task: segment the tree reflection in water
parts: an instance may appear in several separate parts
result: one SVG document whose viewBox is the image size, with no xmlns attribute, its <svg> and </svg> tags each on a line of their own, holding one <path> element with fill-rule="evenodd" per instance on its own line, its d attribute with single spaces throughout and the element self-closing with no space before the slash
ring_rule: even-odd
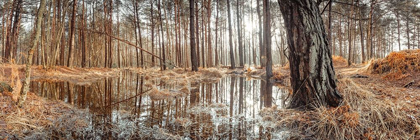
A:
<svg viewBox="0 0 420 140">
<path fill-rule="evenodd" d="M 177 135 L 194 139 L 218 139 L 261 138 L 265 139 L 274 138 L 271 134 L 271 128 L 264 123 L 258 113 L 262 108 L 276 106 L 279 108 L 285 107 L 283 100 L 288 94 L 288 90 L 275 86 L 268 80 L 247 79 L 244 77 L 228 77 L 222 78 L 218 83 L 190 83 L 190 95 L 160 100 L 152 100 L 145 92 L 151 88 L 145 85 L 149 83 L 156 85 L 160 89 L 176 89 L 180 83 L 167 84 L 157 79 L 151 80 L 145 80 L 143 75 L 140 75 L 129 72 L 123 72 L 119 77 L 111 78 L 106 78 L 90 85 L 81 85 L 77 83 L 45 81 L 32 82 L 31 87 L 32 91 L 45 98 L 62 100 L 83 109 L 87 108 L 92 113 L 91 124 L 94 129 L 99 129 L 104 132 L 106 137 L 114 137 L 119 134 L 113 134 L 112 129 L 125 121 L 133 121 L 139 126 L 143 126 L 151 128 L 156 127 L 161 128 L 173 135 Z M 131 114 L 131 117 L 123 117 L 123 114 Z"/>
</svg>

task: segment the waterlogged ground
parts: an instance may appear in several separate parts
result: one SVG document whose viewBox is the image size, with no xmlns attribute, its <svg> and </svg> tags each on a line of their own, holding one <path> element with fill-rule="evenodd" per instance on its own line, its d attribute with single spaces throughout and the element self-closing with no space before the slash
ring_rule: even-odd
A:
<svg viewBox="0 0 420 140">
<path fill-rule="evenodd" d="M 50 138 L 123 138 L 188 139 L 231 139 L 247 138 L 252 139 L 262 138 L 281 139 L 287 137 L 287 131 L 273 131 L 272 123 L 259 115 L 260 110 L 266 107 L 276 106 L 281 109 L 286 105 L 284 101 L 289 91 L 264 80 L 241 77 L 237 75 L 226 75 L 219 80 L 199 82 L 173 82 L 172 78 L 164 80 L 157 78 L 151 78 L 146 74 L 137 74 L 127 70 L 120 73 L 117 77 L 105 78 L 91 84 L 70 82 L 61 82 L 45 80 L 36 80 L 31 83 L 31 91 L 40 96 L 53 100 L 61 100 L 78 108 L 84 110 L 89 113 L 81 113 L 75 112 L 74 115 L 79 115 L 78 119 L 73 120 L 64 118 L 54 123 L 71 124 L 79 124 L 78 127 L 83 126 L 83 129 L 67 131 L 70 132 L 57 134 L 53 131 Z M 59 128 L 69 129 L 69 126 L 60 126 Z"/>
</svg>

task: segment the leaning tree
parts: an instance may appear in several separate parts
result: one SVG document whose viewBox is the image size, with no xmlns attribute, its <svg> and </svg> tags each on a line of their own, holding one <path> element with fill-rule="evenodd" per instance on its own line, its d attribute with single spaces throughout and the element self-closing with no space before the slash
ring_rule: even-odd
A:
<svg viewBox="0 0 420 140">
<path fill-rule="evenodd" d="M 287 32 L 287 36 L 289 49 L 289 57 L 291 77 L 291 83 L 293 90 L 293 92 L 289 108 L 295 108 L 308 109 L 323 106 L 328 106 L 337 107 L 342 100 L 342 96 L 339 94 L 337 89 L 335 73 L 332 62 L 331 53 L 329 48 L 328 39 L 325 30 L 323 21 L 320 14 L 319 7 L 320 1 L 314 0 L 278 0 Z"/>
</svg>

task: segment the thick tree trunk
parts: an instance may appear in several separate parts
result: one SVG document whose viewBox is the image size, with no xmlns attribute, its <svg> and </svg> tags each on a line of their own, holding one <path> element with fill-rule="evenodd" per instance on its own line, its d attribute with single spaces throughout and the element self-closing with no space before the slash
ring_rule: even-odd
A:
<svg viewBox="0 0 420 140">
<path fill-rule="evenodd" d="M 328 15 L 328 36 L 329 44 L 331 44 L 330 47 L 331 50 L 334 55 L 334 49 L 332 43 L 332 13 L 331 15 L 332 11 L 332 7 L 333 1 L 331 0 L 329 0 L 329 5 L 328 3 L 329 8 Z"/>
<path fill-rule="evenodd" d="M 41 35 L 41 24 L 43 17 L 44 9 L 45 11 L 46 0 L 41 0 L 40 2 L 40 6 L 38 10 L 37 16 L 35 34 L 31 37 L 33 37 L 32 41 L 32 45 L 29 51 L 28 52 L 26 67 L 25 72 L 25 80 L 23 83 L 22 89 L 20 94 L 21 94 L 18 102 L 18 106 L 21 107 L 22 107 L 24 102 L 25 102 L 27 93 L 29 91 L 29 87 L 30 79 L 31 69 L 33 54 L 35 49 L 38 45 L 38 42 Z"/>
<path fill-rule="evenodd" d="M 192 71 L 198 71 L 198 64 L 197 57 L 195 49 L 195 42 L 194 21 L 194 9 L 195 11 L 194 4 L 194 0 L 190 0 L 189 2 L 190 6 L 190 36 L 191 52 L 191 57 Z"/>
<path fill-rule="evenodd" d="M 291 77 L 291 83 L 293 90 L 292 97 L 289 108 L 301 108 L 305 109 L 323 106 L 331 106 L 336 107 L 340 104 L 342 97 L 338 92 L 336 82 L 335 74 L 328 42 L 323 23 L 318 6 L 315 1 L 311 0 L 293 1 L 295 0 L 278 0 L 287 30 L 289 53 L 289 57 Z"/>
</svg>

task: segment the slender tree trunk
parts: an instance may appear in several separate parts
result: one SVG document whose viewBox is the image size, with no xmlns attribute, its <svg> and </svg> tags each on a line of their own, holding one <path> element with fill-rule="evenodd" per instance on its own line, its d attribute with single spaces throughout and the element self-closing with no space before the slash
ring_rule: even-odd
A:
<svg viewBox="0 0 420 140">
<path fill-rule="evenodd" d="M 236 11 L 237 26 L 238 34 L 238 40 L 239 56 L 239 66 L 243 67 L 244 65 L 244 55 L 243 48 L 242 43 L 243 45 L 242 41 L 241 24 L 240 17 L 239 4 L 239 0 L 237 0 Z"/>
<path fill-rule="evenodd" d="M 195 3 L 194 0 L 190 0 L 189 2 L 190 8 L 190 39 L 191 53 L 191 57 L 192 71 L 198 71 L 198 66 L 197 57 L 195 49 L 195 34 L 194 29 L 195 31 L 194 24 L 194 13 L 195 9 L 194 4 Z"/>
<path fill-rule="evenodd" d="M 359 9 L 359 22 L 358 20 L 359 26 L 360 35 L 361 47 L 362 58 L 362 62 L 363 64 L 366 60 L 365 52 L 364 39 L 363 32 L 362 19 L 363 15 L 362 17 L 362 12 L 360 8 Z M 359 8 L 360 4 L 360 0 L 357 1 L 357 5 Z"/>
<path fill-rule="evenodd" d="M 219 25 L 218 27 L 219 21 L 219 10 L 220 10 L 219 6 L 220 0 L 217 0 L 216 18 L 215 25 L 215 30 L 216 28 L 215 33 L 215 66 L 218 66 L 219 65 L 218 46 L 218 35 Z"/>
<path fill-rule="evenodd" d="M 68 67 L 72 67 L 73 59 L 72 61 L 73 53 L 72 51 L 74 47 L 75 37 L 75 22 L 76 10 L 77 0 L 73 0 L 73 9 L 71 23 L 70 32 L 69 49 L 67 65 Z"/>
<path fill-rule="evenodd" d="M 234 69 L 235 67 L 235 61 L 234 56 L 233 43 L 232 36 L 233 36 L 232 32 L 231 15 L 230 5 L 230 1 L 227 1 L 228 18 L 229 34 L 229 41 L 230 53 L 230 57 L 231 67 L 229 68 Z"/>
<path fill-rule="evenodd" d="M 198 63 L 197 67 L 200 67 L 201 63 L 200 65 L 200 42 L 199 27 L 199 17 L 198 19 L 199 15 L 198 10 L 199 9 L 198 6 L 198 2 L 199 1 L 195 2 L 195 7 L 198 9 L 195 9 L 195 25 L 196 29 L 195 31 L 196 41 L 196 45 L 195 43 L 196 47 L 197 63 Z"/>
<path fill-rule="evenodd" d="M 139 44 L 140 48 L 143 48 L 142 33 L 141 27 L 140 23 L 141 23 L 138 12 L 139 12 L 138 9 L 137 9 L 136 9 L 136 13 L 137 23 L 136 22 L 138 29 L 137 28 L 138 32 L 139 36 L 138 35 L 139 40 Z M 143 69 L 144 67 L 144 56 L 143 51 L 140 51 L 140 60 L 141 58 L 140 62 L 141 60 L 140 64 L 141 63 L 140 65 Z M 136 3 L 136 8 L 137 8 L 138 8 L 138 3 L 136 0 L 135 5 Z"/>
<path fill-rule="evenodd" d="M 272 61 L 271 50 L 272 52 L 271 45 L 271 19 L 270 8 L 270 4 L 269 0 L 263 0 L 263 5 L 264 23 L 264 43 L 263 41 L 264 45 L 266 54 L 266 74 L 267 78 L 271 78 L 273 76 L 272 69 Z"/>
<path fill-rule="evenodd" d="M 87 50 L 86 45 L 87 47 L 86 42 L 87 42 L 86 40 L 85 31 L 84 29 L 86 25 L 85 14 L 85 0 L 81 0 L 83 1 L 82 4 L 82 20 L 81 18 L 82 25 L 82 31 L 80 31 L 82 35 L 80 36 L 82 37 L 80 37 L 82 41 L 81 40 L 81 45 L 82 51 L 81 49 L 82 56 L 81 65 L 84 69 L 86 66 L 86 52 Z"/>
<path fill-rule="evenodd" d="M 211 0 L 208 0 L 207 7 L 207 25 L 208 23 L 207 28 L 207 39 L 208 47 L 207 45 L 208 49 L 207 54 L 208 54 L 207 61 L 207 67 L 211 67 L 213 66 L 212 49 L 212 45 L 211 41 L 212 43 L 211 36 L 211 8 L 212 10 L 211 4 Z"/>
<path fill-rule="evenodd" d="M 400 17 L 398 9 L 396 12 L 397 24 L 398 38 L 398 43 L 399 51 L 401 51 L 400 35 L 400 26 L 401 28 L 400 22 L 400 18 L 398 17 Z"/>
<path fill-rule="evenodd" d="M 260 8 L 260 0 L 257 0 L 257 7 L 258 23 L 258 27 L 259 29 L 258 34 L 259 46 L 260 50 L 259 48 L 260 54 L 260 63 L 261 67 L 265 67 L 266 63 L 266 59 L 265 48 L 263 45 L 262 32 L 263 32 L 262 28 L 262 24 Z"/>
<path fill-rule="evenodd" d="M 353 27 L 352 23 L 353 23 L 351 18 L 353 17 L 353 8 L 354 10 L 353 6 L 354 0 L 352 0 L 351 3 L 351 8 L 350 6 L 351 11 L 349 15 L 348 24 L 348 44 L 349 42 L 348 51 L 348 56 L 347 65 L 350 66 L 352 62 L 351 60 L 352 52 L 352 27 Z"/>
<path fill-rule="evenodd" d="M 165 62 L 166 64 L 165 56 L 166 58 L 165 51 L 166 53 L 165 48 L 164 36 L 163 27 L 163 23 L 161 11 L 161 5 L 160 0 L 158 0 L 158 5 L 159 17 L 161 32 L 161 42 L 162 46 L 161 50 L 162 56 L 161 62 L 162 66 L 161 65 L 162 69 L 162 70 L 166 70 L 166 65 Z"/>
<path fill-rule="evenodd" d="M 343 48 L 342 44 L 343 40 L 342 31 L 342 18 L 340 15 L 339 25 L 338 29 L 339 41 L 339 56 L 342 56 L 343 58 Z"/>
<path fill-rule="evenodd" d="M 138 31 L 141 31 L 139 30 L 141 29 L 137 30 L 139 28 L 138 24 L 139 25 L 138 23 L 140 22 L 138 18 L 138 2 L 135 0 L 133 0 L 134 8 L 134 21 L 133 26 L 134 24 L 135 41 L 136 45 L 139 45 L 139 42 Z M 140 67 L 139 60 L 140 62 L 139 57 L 139 48 L 137 48 L 135 49 L 136 53 L 136 61 L 137 67 Z"/>
<path fill-rule="evenodd" d="M 16 59 L 18 45 L 19 32 L 21 20 L 21 13 L 23 2 L 23 0 L 13 0 L 12 6 L 10 11 L 8 23 L 6 23 L 8 28 L 7 27 L 6 40 L 6 45 L 5 58 L 10 62 L 12 62 L 12 59 Z M 12 22 L 13 20 L 13 24 Z"/>
<path fill-rule="evenodd" d="M 409 51 L 411 49 L 410 42 L 410 35 L 409 30 L 410 32 L 409 23 L 409 19 L 410 21 L 409 17 L 409 13 L 407 11 L 406 22 L 406 27 L 407 41 L 407 47 Z"/>
<path fill-rule="evenodd" d="M 151 6 L 150 10 L 151 14 L 150 16 L 151 20 L 151 46 L 152 52 L 154 55 L 154 50 L 155 46 L 154 45 L 154 28 L 155 24 L 153 18 L 154 20 L 153 9 L 153 1 L 155 0 L 151 0 Z M 156 66 L 155 65 L 155 60 L 153 56 L 151 59 L 152 63 L 152 67 Z"/>
<path fill-rule="evenodd" d="M 206 67 L 205 54 L 205 41 L 206 43 L 205 30 L 206 30 L 204 22 L 205 22 L 204 14 L 204 10 L 201 10 L 201 27 L 200 25 L 201 31 L 199 35 L 201 35 L 200 39 L 202 40 L 201 43 L 201 54 L 202 60 L 201 58 L 202 63 L 202 67 L 204 68 Z M 204 0 L 202 0 L 202 2 L 201 9 L 205 9 L 203 8 L 204 6 L 204 2 L 205 4 Z M 199 55 L 198 53 L 197 55 Z"/>
<path fill-rule="evenodd" d="M 332 63 L 331 53 L 328 44 L 328 40 L 325 35 L 325 30 L 318 6 L 313 0 L 298 1 L 290 0 L 278 0 L 287 31 L 289 51 L 289 57 L 291 77 L 291 83 L 293 91 L 291 102 L 289 107 L 294 108 L 310 108 L 322 106 L 330 106 L 337 107 L 340 103 L 343 97 L 338 93 L 334 69 Z"/>
<path fill-rule="evenodd" d="M 31 69 L 33 54 L 35 49 L 38 45 L 38 43 L 41 33 L 41 25 L 43 17 L 43 12 L 44 14 L 46 4 L 46 0 L 41 0 L 40 2 L 40 6 L 38 10 L 35 30 L 35 34 L 31 37 L 33 38 L 31 43 L 32 45 L 29 51 L 28 50 L 27 62 L 25 70 L 25 80 L 23 83 L 22 89 L 20 94 L 21 94 L 19 99 L 18 104 L 19 107 L 23 107 L 23 103 L 25 102 L 27 95 L 28 90 L 29 92 L 29 85 L 30 81 Z"/>
<path fill-rule="evenodd" d="M 367 55 L 368 59 L 373 58 L 372 53 L 373 55 L 373 48 L 372 44 L 373 44 L 372 40 L 373 24 L 373 14 L 374 6 L 376 2 L 376 0 L 371 0 L 370 10 L 369 17 L 368 26 L 367 41 L 368 57 Z"/>
</svg>

